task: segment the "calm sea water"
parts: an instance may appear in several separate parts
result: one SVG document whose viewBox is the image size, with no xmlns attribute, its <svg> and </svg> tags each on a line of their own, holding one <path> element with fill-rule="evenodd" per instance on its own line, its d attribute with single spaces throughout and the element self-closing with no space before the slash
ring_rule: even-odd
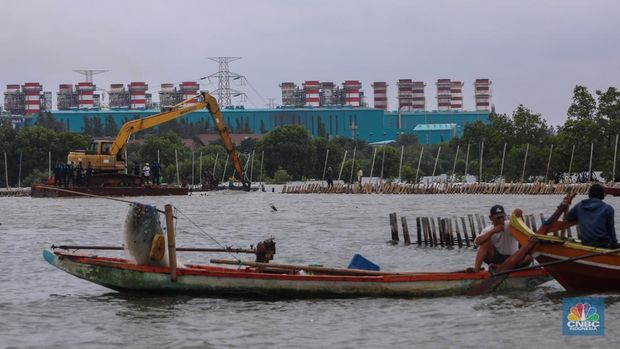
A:
<svg viewBox="0 0 620 349">
<path fill-rule="evenodd" d="M 0 198 L 0 348 L 96 348 L 115 347 L 148 348 L 231 347 L 240 348 L 335 347 L 339 348 L 480 347 L 591 347 L 614 346 L 620 318 L 620 294 L 605 294 L 605 337 L 562 337 L 562 298 L 568 296 L 557 283 L 551 282 L 529 293 L 511 292 L 475 298 L 462 297 L 407 299 L 260 300 L 186 297 L 152 297 L 121 294 L 71 276 L 47 264 L 41 256 L 42 250 L 52 244 L 120 245 L 127 205 L 102 199 L 80 198 L 54 199 Z M 142 197 L 134 200 L 161 206 L 170 202 L 224 246 L 245 247 L 272 236 L 277 242 L 276 263 L 314 263 L 345 268 L 354 253 L 359 253 L 379 264 L 383 270 L 442 271 L 462 269 L 472 265 L 475 251 L 468 249 L 443 250 L 389 245 L 388 213 L 395 212 L 408 218 L 411 226 L 415 216 L 459 216 L 475 213 L 486 214 L 491 205 L 501 203 L 509 210 L 519 206 L 530 213 L 552 212 L 561 200 L 561 196 L 411 195 L 305 195 L 270 193 L 242 193 L 217 192 L 187 197 Z M 178 246 L 217 247 L 214 242 L 186 219 L 177 222 Z M 221 254 L 192 254 L 178 256 L 184 262 L 203 263 L 210 259 L 231 257 Z M 620 199 L 608 198 L 608 202 L 619 208 Z"/>
</svg>

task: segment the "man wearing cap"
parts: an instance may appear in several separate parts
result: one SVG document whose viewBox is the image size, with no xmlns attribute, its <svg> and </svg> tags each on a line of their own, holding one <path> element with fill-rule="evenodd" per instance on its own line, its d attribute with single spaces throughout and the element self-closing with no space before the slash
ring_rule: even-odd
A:
<svg viewBox="0 0 620 349">
<path fill-rule="evenodd" d="M 474 268 L 469 268 L 468 271 L 475 272 L 479 272 L 483 261 L 489 265 L 502 263 L 518 250 L 518 242 L 511 234 L 509 230 L 509 223 L 506 219 L 506 215 L 503 206 L 499 205 L 494 205 L 490 210 L 490 218 L 492 225 L 487 226 L 476 238 L 474 242 L 479 248 L 476 256 Z"/>
<path fill-rule="evenodd" d="M 604 187 L 596 182 L 589 188 L 588 199 L 583 200 L 570 209 L 567 215 L 566 220 L 569 225 L 579 224 L 580 237 L 582 244 L 592 246 L 606 248 L 618 248 L 617 238 L 615 229 L 614 210 L 610 205 L 602 201 L 604 198 Z"/>
</svg>

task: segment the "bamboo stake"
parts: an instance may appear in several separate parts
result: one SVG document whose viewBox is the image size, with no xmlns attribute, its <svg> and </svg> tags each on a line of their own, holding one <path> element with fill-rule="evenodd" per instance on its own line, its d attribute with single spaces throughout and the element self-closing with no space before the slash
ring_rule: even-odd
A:
<svg viewBox="0 0 620 349">
<path fill-rule="evenodd" d="M 198 177 L 199 175 L 200 181 L 199 181 L 202 185 L 202 152 L 200 152 L 199 155 L 199 172 Z"/>
<path fill-rule="evenodd" d="M 178 164 L 178 156 L 177 149 L 175 149 L 175 157 L 176 169 L 176 173 L 177 185 L 180 185 L 179 165 Z"/>
<path fill-rule="evenodd" d="M 439 146 L 435 161 L 433 170 L 432 175 L 432 180 L 434 181 L 435 174 L 439 156 L 441 151 L 441 146 Z"/>
<path fill-rule="evenodd" d="M 416 217 L 416 225 L 417 241 L 417 245 L 420 246 L 422 242 L 421 221 L 420 217 Z"/>
<path fill-rule="evenodd" d="M 250 159 L 250 176 L 249 180 L 251 184 L 253 181 L 253 166 L 255 158 L 255 150 L 252 150 L 251 156 Z"/>
<path fill-rule="evenodd" d="M 404 151 L 404 145 L 402 145 L 401 148 L 401 153 L 399 167 L 398 177 L 401 182 L 402 182 L 401 172 L 402 168 L 403 157 Z"/>
<path fill-rule="evenodd" d="M 348 183 L 352 184 L 353 182 L 353 176 L 355 161 L 356 149 L 356 145 L 354 148 L 352 159 L 351 171 L 350 176 L 350 182 Z"/>
<path fill-rule="evenodd" d="M 616 162 L 617 157 L 618 139 L 619 134 L 616 134 L 614 152 L 614 156 L 612 174 L 612 182 L 615 182 Z"/>
<path fill-rule="evenodd" d="M 22 160 L 22 151 L 20 151 L 19 163 L 18 180 L 18 187 L 21 188 L 21 178 Z"/>
<path fill-rule="evenodd" d="M 568 176 L 569 175 L 571 180 L 570 180 L 572 183 L 572 165 L 574 156 L 575 148 L 575 143 L 572 148 L 571 156 L 569 164 Z"/>
<path fill-rule="evenodd" d="M 263 163 L 264 155 L 264 151 L 262 151 L 261 160 L 260 178 L 259 180 L 262 184 L 263 168 Z"/>
<path fill-rule="evenodd" d="M 589 178 L 589 182 L 592 182 L 593 178 L 592 173 L 592 167 L 593 149 L 593 143 L 591 143 L 590 157 L 589 164 L 589 169 L 588 174 Z"/>
<path fill-rule="evenodd" d="M 4 151 L 4 156 L 5 174 L 5 182 L 7 190 L 7 193 L 9 189 L 8 174 L 7 156 L 7 155 L 6 151 L 5 153 Z M 49 179 L 49 176 L 48 177 Z"/>
<path fill-rule="evenodd" d="M 481 142 L 480 158 L 480 162 L 479 177 L 479 182 L 482 182 L 482 171 L 483 159 L 484 145 L 484 141 Z"/>
<path fill-rule="evenodd" d="M 505 155 L 506 151 L 507 143 L 504 143 L 503 151 L 502 156 L 501 166 L 500 171 L 500 181 L 503 181 L 503 172 L 505 161 Z"/>
<path fill-rule="evenodd" d="M 383 146 L 382 164 L 381 166 L 380 183 L 384 182 L 383 181 L 384 168 L 385 156 L 385 152 L 386 146 Z"/>
<path fill-rule="evenodd" d="M 325 176 L 327 164 L 329 152 L 329 149 L 326 149 L 326 154 L 324 163 L 324 167 L 322 176 L 322 180 L 325 180 Z"/>
<path fill-rule="evenodd" d="M 416 183 L 418 183 L 419 172 L 421 163 L 422 155 L 423 155 L 424 147 L 422 146 L 421 150 L 417 167 L 416 174 Z"/>
<path fill-rule="evenodd" d="M 225 164 L 223 171 L 222 178 L 221 182 L 224 182 L 225 181 L 225 177 L 227 168 L 228 161 L 230 156 L 229 154 L 226 159 Z"/>
<path fill-rule="evenodd" d="M 195 153 L 196 152 L 192 151 L 192 162 L 191 171 L 192 171 L 191 175 L 191 179 L 192 187 L 193 187 L 195 183 L 194 176 L 194 172 L 195 157 Z"/>
<path fill-rule="evenodd" d="M 467 146 L 466 159 L 465 164 L 465 168 L 464 173 L 465 181 L 466 181 L 468 170 L 468 162 L 470 150 L 470 145 L 468 142 Z"/>
<path fill-rule="evenodd" d="M 460 148 L 460 145 L 457 145 L 457 149 L 456 150 L 455 155 L 452 172 L 450 178 L 452 182 L 454 181 L 455 177 L 455 170 L 458 157 Z"/>
<path fill-rule="evenodd" d="M 370 180 L 372 180 L 373 176 L 373 175 L 375 160 L 377 149 L 375 146 L 374 149 L 372 161 L 370 173 Z"/>
<path fill-rule="evenodd" d="M 173 216 L 172 205 L 166 203 L 165 208 L 166 225 L 167 233 L 167 238 L 168 252 L 170 268 L 170 275 L 171 281 L 176 282 L 177 278 L 176 271 L 176 249 L 175 238 L 174 223 Z"/>
<path fill-rule="evenodd" d="M 529 142 L 526 146 L 526 150 L 524 158 L 523 166 L 522 170 L 521 183 L 525 182 L 524 181 L 525 172 L 527 159 L 528 154 L 529 150 Z"/>
<path fill-rule="evenodd" d="M 125 174 L 128 174 L 128 153 L 126 149 L 124 151 L 125 167 Z"/>
<path fill-rule="evenodd" d="M 341 165 L 341 167 L 339 172 L 338 181 L 342 180 L 341 179 L 341 176 L 343 169 L 347 154 L 348 151 L 346 149 L 345 151 Z"/>
<path fill-rule="evenodd" d="M 545 181 L 549 178 L 548 176 L 550 165 L 551 160 L 552 156 L 553 150 L 554 145 L 552 143 L 551 145 L 548 160 L 547 166 L 546 168 Z"/>
<path fill-rule="evenodd" d="M 157 153 L 157 162 L 160 163 L 160 151 L 158 148 Z"/>
<path fill-rule="evenodd" d="M 397 216 L 396 213 L 391 213 L 390 212 L 389 217 L 391 232 L 391 239 L 394 243 L 399 241 L 397 220 Z"/>
<path fill-rule="evenodd" d="M 52 177 L 51 176 L 51 152 L 48 152 L 48 178 Z M 6 151 L 5 153 L 5 167 L 6 165 Z M 7 180 L 7 189 L 8 187 L 8 178 Z"/>
<path fill-rule="evenodd" d="M 404 217 L 401 217 L 401 220 L 403 232 L 404 245 L 407 246 L 411 244 L 411 242 L 406 217 L 402 216 Z"/>
</svg>

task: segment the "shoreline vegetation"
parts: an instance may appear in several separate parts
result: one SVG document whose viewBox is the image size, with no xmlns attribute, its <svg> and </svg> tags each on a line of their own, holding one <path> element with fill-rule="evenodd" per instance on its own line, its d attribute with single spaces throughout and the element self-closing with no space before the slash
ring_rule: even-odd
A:
<svg viewBox="0 0 620 349">
<path fill-rule="evenodd" d="M 325 169 L 331 166 L 334 177 L 347 183 L 353 180 L 360 168 L 365 176 L 380 177 L 388 181 L 398 178 L 407 183 L 420 183 L 423 177 L 444 174 L 444 181 L 462 182 L 469 174 L 481 182 L 587 182 L 593 180 L 618 181 L 620 174 L 616 169 L 618 135 L 620 131 L 620 92 L 614 87 L 592 93 L 585 86 L 576 86 L 573 91 L 573 98 L 564 124 L 556 127 L 549 126 L 543 116 L 522 105 L 518 106 L 511 115 L 491 113 L 488 125 L 479 121 L 465 125 L 463 137 L 440 144 L 422 145 L 414 135 L 403 133 L 392 143 L 379 147 L 370 146 L 366 141 L 343 138 L 312 137 L 301 125 L 283 126 L 265 134 L 261 140 L 247 139 L 236 145 L 243 163 L 252 169 L 252 180 L 278 184 L 293 180 L 323 179 Z M 0 125 L 0 187 L 28 186 L 48 178 L 49 163 L 64 162 L 70 150 L 87 148 L 92 136 L 115 136 L 117 127 L 109 127 L 105 130 L 91 127 L 82 134 L 68 132 L 49 114 L 42 114 L 35 126 L 13 129 L 10 124 Z M 167 183 L 175 183 L 177 170 L 175 151 L 178 156 L 178 169 L 182 180 L 198 184 L 201 170 L 215 171 L 215 178 L 227 180 L 232 174 L 232 169 L 226 158 L 226 152 L 219 141 L 191 150 L 183 144 L 181 136 L 191 138 L 207 130 L 180 121 L 138 134 L 127 146 L 129 171 L 136 160 L 140 166 L 160 159 L 162 175 Z M 600 173 L 599 177 L 591 177 L 594 172 Z"/>
</svg>

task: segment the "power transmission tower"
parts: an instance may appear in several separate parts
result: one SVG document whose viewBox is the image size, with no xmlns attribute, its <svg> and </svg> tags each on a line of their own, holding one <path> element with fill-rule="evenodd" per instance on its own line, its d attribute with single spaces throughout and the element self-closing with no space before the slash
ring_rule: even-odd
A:
<svg viewBox="0 0 620 349">
<path fill-rule="evenodd" d="M 108 70 L 74 70 L 72 71 L 81 74 L 85 76 L 85 81 L 88 82 L 93 82 L 93 75 L 108 72 Z"/>
<path fill-rule="evenodd" d="M 239 80 L 242 86 L 246 81 L 246 77 L 230 71 L 229 66 L 230 62 L 241 59 L 243 57 L 209 57 L 207 58 L 218 63 L 219 65 L 219 69 L 217 73 L 214 73 L 208 76 L 209 80 L 212 78 L 218 78 L 218 89 L 210 93 L 216 95 L 218 103 L 221 107 L 232 105 L 232 97 L 241 97 L 241 102 L 245 101 L 246 98 L 246 94 L 240 91 L 230 88 L 230 80 Z"/>
</svg>

